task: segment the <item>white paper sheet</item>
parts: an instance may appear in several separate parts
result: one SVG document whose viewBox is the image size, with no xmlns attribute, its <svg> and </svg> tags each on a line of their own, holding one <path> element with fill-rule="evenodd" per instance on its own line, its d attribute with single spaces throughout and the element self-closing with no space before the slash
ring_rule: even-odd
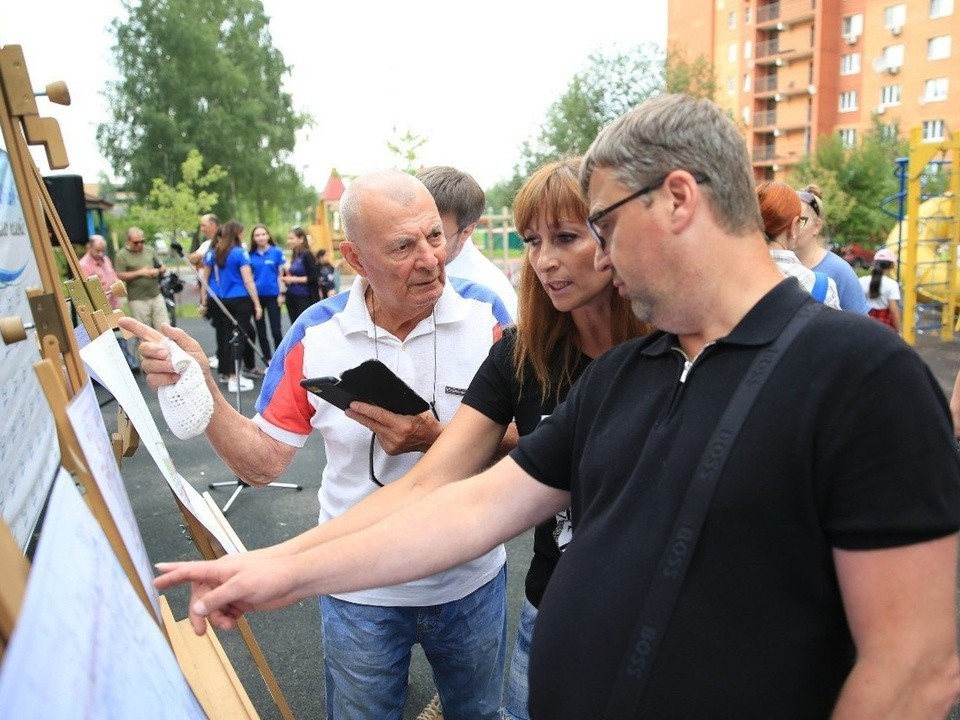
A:
<svg viewBox="0 0 960 720">
<path fill-rule="evenodd" d="M 127 414 L 140 437 L 142 447 L 146 448 L 176 496 L 216 539 L 227 553 L 239 552 L 236 547 L 213 519 L 202 497 L 177 471 L 166 447 L 161 434 L 132 373 L 113 334 L 105 333 L 90 342 L 80 350 L 80 356 L 88 368 L 99 377 L 103 385 L 114 397 Z"/>
<path fill-rule="evenodd" d="M 92 382 L 88 382 L 68 405 L 67 414 L 87 462 L 88 468 L 96 481 L 106 504 L 137 570 L 140 580 L 153 607 L 156 618 L 161 620 L 158 594 L 152 584 L 154 573 L 114 454 Z"/>
<path fill-rule="evenodd" d="M 206 718 L 188 685 L 163 634 L 135 594 L 97 522 L 82 501 L 69 475 L 62 470 L 55 481 L 20 616 L 0 667 L 0 717 L 19 720 L 198 719 Z"/>
<path fill-rule="evenodd" d="M 25 340 L 8 345 L 0 341 L 0 469 L 0 513 L 22 549 L 26 547 L 60 463 L 59 451 L 53 417 L 33 368 L 40 358 L 35 330 L 27 330 Z M 19 317 L 26 323 L 33 321 L 26 293 L 28 288 L 43 286 L 33 252 L 6 151 L 0 150 L 0 317 Z"/>
</svg>

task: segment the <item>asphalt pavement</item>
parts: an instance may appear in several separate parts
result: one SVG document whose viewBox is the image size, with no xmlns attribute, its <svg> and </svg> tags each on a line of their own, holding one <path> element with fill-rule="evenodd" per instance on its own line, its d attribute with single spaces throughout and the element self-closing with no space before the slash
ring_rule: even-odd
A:
<svg viewBox="0 0 960 720">
<path fill-rule="evenodd" d="M 251 614 L 248 620 L 296 718 L 326 719 L 318 609 L 316 599 L 306 599 L 282 610 Z M 298 453 L 282 481 L 300 483 L 304 490 L 243 488 L 226 515 L 242 542 L 251 549 L 281 542 L 315 525 L 319 506 L 316 496 L 325 459 L 321 439 L 314 435 Z M 122 471 L 151 561 L 196 559 L 200 557 L 183 528 L 183 522 L 172 495 L 147 452 L 141 449 L 122 463 Z M 200 492 L 207 490 L 210 483 L 236 480 L 202 436 L 184 442 L 170 432 L 160 414 L 155 393 L 147 387 L 141 375 L 137 379 L 179 472 Z M 218 634 L 259 714 L 264 719 L 281 717 L 237 633 Z M 508 605 L 510 610 L 508 656 L 512 648 L 516 619 L 523 593 L 523 580 L 532 547 L 532 531 L 508 542 Z M 931 335 L 920 335 L 916 347 L 948 394 L 960 363 L 960 339 L 946 343 Z M 414 719 L 435 692 L 429 667 L 418 648 L 412 659 L 409 697 L 403 720 Z M 179 324 L 213 355 L 214 337 L 212 326 L 200 319 L 181 319 Z M 166 594 L 178 619 L 186 616 L 187 589 L 176 589 Z M 116 406 L 105 392 L 99 391 L 108 429 L 116 426 Z M 251 417 L 261 380 L 256 380 L 255 391 L 241 394 L 241 413 Z M 222 507 L 233 494 L 233 486 L 209 490 Z M 188 290 L 183 295 L 190 302 Z"/>
</svg>

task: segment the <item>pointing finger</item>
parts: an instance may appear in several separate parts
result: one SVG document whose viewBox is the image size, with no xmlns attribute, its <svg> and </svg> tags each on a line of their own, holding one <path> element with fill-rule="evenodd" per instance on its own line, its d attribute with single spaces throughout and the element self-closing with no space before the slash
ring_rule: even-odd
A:
<svg viewBox="0 0 960 720">
<path fill-rule="evenodd" d="M 161 333 L 131 317 L 124 316 L 118 319 L 118 324 L 121 328 L 130 332 L 145 341 L 158 343 L 163 341 L 165 336 Z"/>
</svg>

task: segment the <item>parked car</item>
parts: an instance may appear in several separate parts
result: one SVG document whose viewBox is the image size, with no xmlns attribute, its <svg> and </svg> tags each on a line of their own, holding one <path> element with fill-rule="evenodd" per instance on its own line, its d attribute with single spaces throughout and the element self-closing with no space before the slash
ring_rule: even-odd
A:
<svg viewBox="0 0 960 720">
<path fill-rule="evenodd" d="M 851 243 L 840 248 L 839 253 L 844 259 L 856 269 L 861 269 L 870 267 L 873 262 L 875 252 L 874 250 L 855 243 Z"/>
</svg>

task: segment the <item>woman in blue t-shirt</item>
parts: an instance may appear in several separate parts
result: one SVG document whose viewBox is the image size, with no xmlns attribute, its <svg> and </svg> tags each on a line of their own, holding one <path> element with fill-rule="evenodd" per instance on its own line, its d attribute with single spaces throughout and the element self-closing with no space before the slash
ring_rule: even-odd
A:
<svg viewBox="0 0 960 720">
<path fill-rule="evenodd" d="M 280 294 L 280 277 L 285 261 L 284 254 L 276 245 L 267 227 L 262 224 L 256 224 L 251 231 L 249 247 L 249 256 L 255 285 L 263 312 L 256 322 L 256 331 L 265 362 L 269 363 L 272 357 L 271 345 L 267 334 L 266 321 L 269 320 L 274 349 L 282 341 L 281 316 L 278 300 Z M 254 374 L 263 375 L 264 371 L 256 367 Z"/>
<path fill-rule="evenodd" d="M 222 226 L 218 232 L 215 248 L 207 253 L 203 269 L 207 276 L 213 278 L 213 283 L 207 282 L 213 287 L 225 309 L 236 321 L 237 327 L 251 340 L 255 331 L 252 320 L 263 315 L 251 269 L 249 255 L 242 245 L 243 224 L 236 220 L 231 220 Z M 254 385 L 252 381 L 237 374 L 234 354 L 231 343 L 234 326 L 229 317 L 221 312 L 215 312 L 212 317 L 217 334 L 218 364 L 222 379 L 226 371 L 228 392 L 253 390 Z M 242 347 L 238 350 L 247 373 L 252 373 L 255 366 L 252 346 L 241 336 Z"/>
<path fill-rule="evenodd" d="M 316 261 L 310 249 L 306 232 L 301 227 L 292 227 L 288 233 L 287 241 L 292 253 L 290 262 L 285 271 L 283 280 L 286 290 L 285 299 L 291 324 L 293 324 L 302 312 L 319 300 L 319 277 Z"/>
</svg>

